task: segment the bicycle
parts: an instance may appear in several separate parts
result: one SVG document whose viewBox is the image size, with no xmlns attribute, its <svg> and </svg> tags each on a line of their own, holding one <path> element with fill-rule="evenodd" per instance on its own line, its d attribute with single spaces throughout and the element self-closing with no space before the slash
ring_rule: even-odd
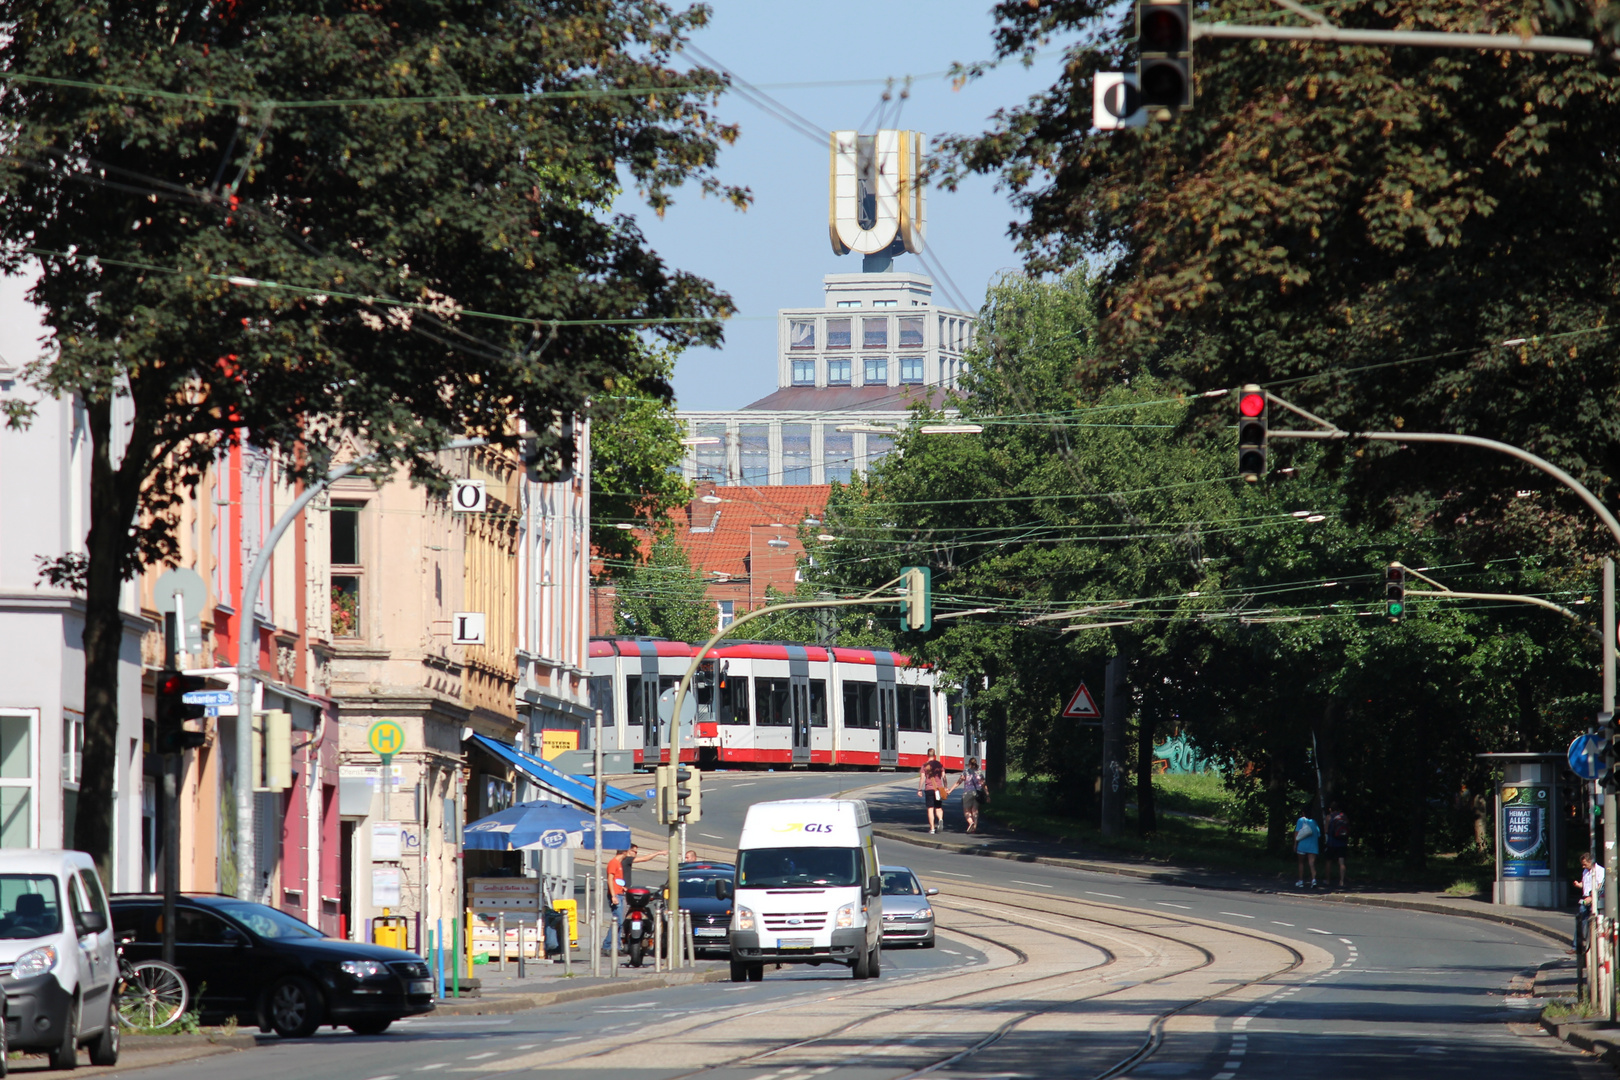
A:
<svg viewBox="0 0 1620 1080">
<path fill-rule="evenodd" d="M 126 958 L 121 944 L 118 950 L 120 980 L 117 996 L 117 1010 L 120 1021 L 128 1028 L 144 1030 L 158 1030 L 173 1024 L 184 1015 L 190 1002 L 190 993 L 184 978 L 177 968 L 160 960 L 148 960 L 132 963 Z"/>
</svg>

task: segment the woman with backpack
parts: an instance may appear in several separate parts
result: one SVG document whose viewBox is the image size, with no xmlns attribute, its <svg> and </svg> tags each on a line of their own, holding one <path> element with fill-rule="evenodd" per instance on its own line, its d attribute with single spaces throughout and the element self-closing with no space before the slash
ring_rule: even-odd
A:
<svg viewBox="0 0 1620 1080">
<path fill-rule="evenodd" d="M 963 790 L 962 806 L 966 825 L 966 832 L 973 833 L 977 831 L 979 813 L 982 805 L 988 801 L 988 793 L 987 782 L 976 758 L 969 758 L 953 789 L 959 788 Z"/>
<path fill-rule="evenodd" d="M 1295 824 L 1295 845 L 1298 858 L 1299 877 L 1295 884 L 1295 888 L 1305 888 L 1307 862 L 1310 873 L 1309 882 L 1312 889 L 1316 888 L 1316 859 L 1319 849 L 1320 828 L 1314 819 L 1309 817 L 1308 809 L 1300 815 Z"/>
</svg>

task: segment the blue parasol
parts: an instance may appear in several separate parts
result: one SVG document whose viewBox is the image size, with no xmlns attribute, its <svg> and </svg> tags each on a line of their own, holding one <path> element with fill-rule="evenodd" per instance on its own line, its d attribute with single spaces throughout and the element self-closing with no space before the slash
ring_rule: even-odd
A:
<svg viewBox="0 0 1620 1080">
<path fill-rule="evenodd" d="M 547 800 L 537 800 L 518 804 L 467 824 L 463 831 L 463 847 L 474 850 L 589 849 L 594 848 L 594 817 L 569 804 Z M 632 843 L 630 829 L 604 817 L 602 825 L 604 850 L 626 850 Z"/>
</svg>

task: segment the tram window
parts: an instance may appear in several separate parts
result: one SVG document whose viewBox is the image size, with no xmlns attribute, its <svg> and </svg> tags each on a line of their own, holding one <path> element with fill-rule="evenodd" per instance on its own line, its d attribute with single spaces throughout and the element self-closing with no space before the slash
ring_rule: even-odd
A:
<svg viewBox="0 0 1620 1080">
<path fill-rule="evenodd" d="M 720 685 L 719 715 L 719 723 L 746 725 L 750 724 L 749 691 L 749 680 L 746 676 L 728 675 L 722 678 Z"/>
<path fill-rule="evenodd" d="M 715 662 L 711 659 L 706 659 L 701 663 L 692 683 L 691 690 L 700 711 L 709 709 L 712 704 L 713 681 L 715 676 Z"/>
<path fill-rule="evenodd" d="M 588 683 L 588 696 L 589 706 L 593 712 L 601 710 L 604 725 L 611 726 L 617 723 L 614 709 L 613 680 L 612 675 L 590 676 Z"/>
<path fill-rule="evenodd" d="M 947 733 L 951 735 L 964 735 L 966 728 L 966 714 L 965 699 L 959 691 L 946 694 L 946 703 L 948 726 Z"/>
<path fill-rule="evenodd" d="M 928 732 L 932 730 L 927 687 L 896 686 L 897 710 L 897 725 L 898 730 Z"/>
<path fill-rule="evenodd" d="M 846 682 L 843 687 L 844 708 L 842 725 L 846 728 L 865 728 L 874 729 L 878 727 L 878 716 L 877 687 L 875 683 L 855 682 Z"/>
<path fill-rule="evenodd" d="M 789 726 L 791 715 L 790 690 L 790 680 L 755 678 L 755 710 L 757 726 Z"/>
<path fill-rule="evenodd" d="M 627 675 L 625 681 L 627 700 L 627 722 L 630 728 L 640 727 L 645 722 L 644 705 L 641 686 L 642 682 L 642 677 L 638 675 Z"/>
<path fill-rule="evenodd" d="M 811 720 L 811 727 L 828 727 L 826 680 L 810 680 L 809 685 Z"/>
</svg>

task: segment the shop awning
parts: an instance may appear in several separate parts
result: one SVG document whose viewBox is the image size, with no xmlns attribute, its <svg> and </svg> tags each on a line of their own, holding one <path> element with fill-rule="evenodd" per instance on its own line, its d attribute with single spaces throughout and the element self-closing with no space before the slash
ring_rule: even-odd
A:
<svg viewBox="0 0 1620 1080">
<path fill-rule="evenodd" d="M 555 768 L 543 760 L 502 742 L 474 733 L 471 740 L 526 775 L 536 784 L 547 791 L 582 808 L 590 809 L 594 808 L 594 781 L 589 777 L 572 775 Z M 604 785 L 603 810 L 607 811 L 642 803 L 643 799 L 610 785 Z"/>
</svg>

